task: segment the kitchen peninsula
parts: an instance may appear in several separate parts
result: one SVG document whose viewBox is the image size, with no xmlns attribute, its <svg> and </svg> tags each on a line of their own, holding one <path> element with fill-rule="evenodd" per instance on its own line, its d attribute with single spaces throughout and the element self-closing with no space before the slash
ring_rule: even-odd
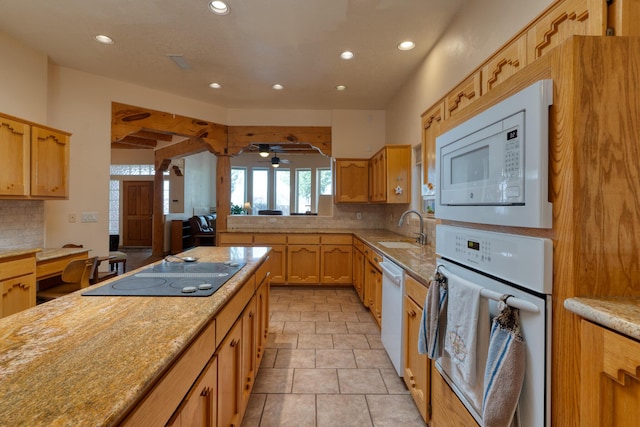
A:
<svg viewBox="0 0 640 427">
<path fill-rule="evenodd" d="M 200 298 L 112 297 L 86 297 L 77 292 L 0 320 L 0 398 L 3 403 L 0 409 L 0 425 L 113 425 L 121 423 L 166 424 L 187 393 L 208 362 L 224 363 L 225 336 L 237 333 L 245 307 L 251 307 L 251 319 L 258 321 L 257 336 L 265 336 L 264 314 L 268 307 L 255 302 L 259 300 L 266 304 L 268 300 L 268 286 L 264 286 L 268 278 L 268 247 L 234 248 L 199 247 L 185 253 L 204 262 L 235 261 L 246 265 L 210 297 Z M 108 285 L 116 279 L 112 279 L 96 286 Z M 241 346 L 234 338 L 231 342 L 237 348 Z M 252 365 L 256 370 L 260 363 L 254 360 Z M 230 401 L 220 407 L 233 407 Z M 230 414 L 228 418 L 233 419 L 238 414 Z M 244 384 L 235 384 L 240 389 Z"/>
</svg>

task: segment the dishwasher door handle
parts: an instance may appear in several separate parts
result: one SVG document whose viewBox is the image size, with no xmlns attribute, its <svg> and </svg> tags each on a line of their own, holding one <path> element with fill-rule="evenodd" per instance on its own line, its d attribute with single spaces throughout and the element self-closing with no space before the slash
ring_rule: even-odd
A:
<svg viewBox="0 0 640 427">
<path fill-rule="evenodd" d="M 402 273 L 404 272 L 394 265 L 390 263 L 384 261 L 379 263 L 380 268 L 383 270 L 383 274 L 393 281 L 395 285 L 399 286 L 402 281 Z"/>
</svg>

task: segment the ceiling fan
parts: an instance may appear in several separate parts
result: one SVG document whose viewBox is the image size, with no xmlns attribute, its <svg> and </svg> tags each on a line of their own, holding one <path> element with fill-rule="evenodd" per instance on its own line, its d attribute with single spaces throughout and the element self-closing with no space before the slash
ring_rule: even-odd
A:
<svg viewBox="0 0 640 427">
<path fill-rule="evenodd" d="M 270 160 L 260 160 L 261 162 L 265 162 L 269 161 L 271 163 L 272 167 L 277 168 L 282 164 L 289 164 L 291 160 L 278 157 L 274 151 L 274 153 L 273 158 L 272 156 Z"/>
</svg>

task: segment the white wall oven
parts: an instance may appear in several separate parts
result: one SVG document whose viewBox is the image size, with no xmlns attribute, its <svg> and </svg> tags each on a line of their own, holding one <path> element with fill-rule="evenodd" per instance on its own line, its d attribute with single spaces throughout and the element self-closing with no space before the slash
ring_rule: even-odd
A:
<svg viewBox="0 0 640 427">
<path fill-rule="evenodd" d="M 436 217 L 460 221 L 522 227 L 551 228 L 551 204 L 548 199 L 548 112 L 553 96 L 552 80 L 540 80 L 436 138 Z"/>
<path fill-rule="evenodd" d="M 512 426 L 539 427 L 550 425 L 551 298 L 552 286 L 552 241 L 547 239 L 442 225 L 438 225 L 436 232 L 437 269 L 448 291 L 446 326 L 441 325 L 441 333 L 454 337 L 452 351 L 446 344 L 434 365 L 467 409 L 480 425 L 498 425 L 485 423 L 482 414 L 492 408 L 501 416 L 509 418 Z M 500 301 L 505 298 L 507 305 L 518 310 L 520 333 L 524 343 L 520 355 L 511 354 L 507 347 L 496 352 L 496 342 L 493 334 L 494 320 L 504 307 Z M 508 375 L 495 379 L 501 384 L 490 384 L 494 379 L 490 374 L 500 364 L 511 370 Z M 474 335 L 475 345 L 464 346 L 455 339 L 470 342 L 469 329 Z M 511 399 L 515 412 L 501 414 L 500 410 L 510 412 L 509 402 L 505 403 L 500 399 Z M 486 394 L 491 387 L 501 388 L 500 393 Z M 520 385 L 510 383 L 511 379 L 523 376 Z M 469 374 L 467 362 L 464 357 L 473 361 L 473 369 Z M 471 327 L 466 316 L 472 316 L 476 316 Z"/>
</svg>

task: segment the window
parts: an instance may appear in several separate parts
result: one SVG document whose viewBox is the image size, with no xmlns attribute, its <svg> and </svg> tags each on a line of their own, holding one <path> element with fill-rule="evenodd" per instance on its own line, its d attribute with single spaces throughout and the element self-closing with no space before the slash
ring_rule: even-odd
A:
<svg viewBox="0 0 640 427">
<path fill-rule="evenodd" d="M 268 169 L 253 169 L 252 171 L 253 185 L 251 186 L 253 190 L 251 207 L 252 205 L 253 212 L 257 213 L 260 210 L 268 209 L 269 191 L 268 193 L 269 183 L 269 178 Z"/>
<path fill-rule="evenodd" d="M 318 185 L 318 189 L 317 193 L 320 195 L 332 195 L 332 176 L 331 169 L 327 168 L 317 169 L 317 173 L 318 177 L 317 179 Z"/>
<path fill-rule="evenodd" d="M 239 206 L 242 209 L 247 198 L 247 186 L 246 184 L 247 172 L 246 168 L 233 167 L 231 170 L 231 204 Z"/>
<path fill-rule="evenodd" d="M 109 234 L 119 234 L 120 201 L 120 180 L 110 180 L 109 203 Z"/>
<path fill-rule="evenodd" d="M 275 172 L 276 179 L 275 180 L 275 208 L 282 211 L 283 215 L 289 215 L 291 203 L 290 202 L 291 195 L 290 174 L 290 169 L 276 169 Z"/>
<path fill-rule="evenodd" d="M 311 210 L 311 191 L 312 187 L 311 178 L 311 169 L 296 169 L 296 213 L 304 213 Z"/>
</svg>

